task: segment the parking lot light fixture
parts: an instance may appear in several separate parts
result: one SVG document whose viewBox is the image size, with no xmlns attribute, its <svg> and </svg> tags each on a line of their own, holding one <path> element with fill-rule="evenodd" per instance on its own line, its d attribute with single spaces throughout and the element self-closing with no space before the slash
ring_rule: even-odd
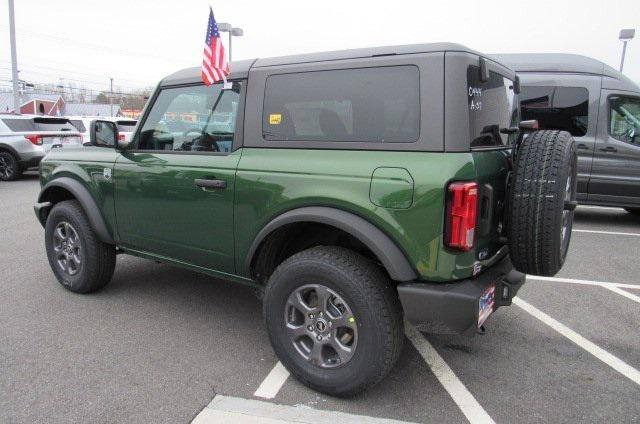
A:
<svg viewBox="0 0 640 424">
<path fill-rule="evenodd" d="M 227 32 L 229 35 L 228 41 L 229 61 L 230 63 L 232 59 L 232 37 L 236 37 L 243 36 L 243 28 L 233 27 L 231 24 L 222 22 L 217 24 L 219 32 Z"/>
<path fill-rule="evenodd" d="M 623 68 L 626 50 L 627 42 L 634 38 L 635 34 L 635 29 L 622 29 L 619 34 L 619 38 L 623 43 L 623 47 L 620 68 L 620 72 L 622 72 Z"/>
</svg>

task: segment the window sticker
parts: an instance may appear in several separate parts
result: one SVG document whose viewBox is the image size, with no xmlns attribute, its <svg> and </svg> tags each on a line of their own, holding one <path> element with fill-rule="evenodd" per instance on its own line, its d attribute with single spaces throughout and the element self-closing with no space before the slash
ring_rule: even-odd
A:
<svg viewBox="0 0 640 424">
<path fill-rule="evenodd" d="M 279 114 L 270 114 L 269 117 L 269 124 L 272 125 L 278 125 L 281 123 L 282 119 L 282 115 L 278 113 Z"/>
</svg>

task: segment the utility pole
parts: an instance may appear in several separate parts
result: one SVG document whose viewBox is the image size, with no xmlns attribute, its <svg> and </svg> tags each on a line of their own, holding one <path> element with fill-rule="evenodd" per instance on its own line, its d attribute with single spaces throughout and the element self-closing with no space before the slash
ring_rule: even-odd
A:
<svg viewBox="0 0 640 424">
<path fill-rule="evenodd" d="M 110 108 L 111 116 L 113 116 L 113 78 L 110 78 Z"/>
<path fill-rule="evenodd" d="M 10 39 L 11 49 L 12 71 L 12 85 L 13 93 L 14 113 L 20 114 L 19 82 L 18 76 L 17 59 L 16 39 L 15 32 L 15 23 L 14 0 L 8 0 L 9 12 Z"/>
</svg>

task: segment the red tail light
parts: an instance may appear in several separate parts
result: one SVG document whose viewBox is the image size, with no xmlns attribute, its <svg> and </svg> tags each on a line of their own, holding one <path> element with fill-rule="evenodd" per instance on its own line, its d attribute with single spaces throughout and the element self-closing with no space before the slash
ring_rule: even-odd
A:
<svg viewBox="0 0 640 424">
<path fill-rule="evenodd" d="M 43 137 L 40 135 L 30 134 L 32 135 L 26 135 L 25 137 L 35 145 L 42 145 L 43 143 Z"/>
<path fill-rule="evenodd" d="M 125 141 L 125 135 L 123 134 L 118 134 L 118 141 Z"/>
<path fill-rule="evenodd" d="M 473 248 L 475 241 L 475 233 L 477 214 L 478 185 L 474 182 L 454 182 L 449 185 L 448 190 L 448 212 L 447 221 L 446 243 L 449 247 L 462 250 L 467 251 Z"/>
</svg>

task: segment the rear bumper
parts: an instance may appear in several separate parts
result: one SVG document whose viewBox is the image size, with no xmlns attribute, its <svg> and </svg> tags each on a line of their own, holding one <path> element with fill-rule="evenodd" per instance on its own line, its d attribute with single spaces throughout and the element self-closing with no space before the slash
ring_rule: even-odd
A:
<svg viewBox="0 0 640 424">
<path fill-rule="evenodd" d="M 398 286 L 398 291 L 406 319 L 419 330 L 424 332 L 446 334 L 472 334 L 477 330 L 480 317 L 480 300 L 483 294 L 490 293 L 491 287 L 495 288 L 492 312 L 501 306 L 509 306 L 525 280 L 525 274 L 514 270 L 508 255 L 502 260 L 483 272 L 476 278 L 447 283 L 435 283 L 417 282 L 403 283 Z"/>
<path fill-rule="evenodd" d="M 32 168 L 37 167 L 43 158 L 45 154 L 38 154 L 36 155 L 29 155 L 29 157 L 22 158 L 19 162 L 20 165 L 24 168 Z"/>
</svg>

